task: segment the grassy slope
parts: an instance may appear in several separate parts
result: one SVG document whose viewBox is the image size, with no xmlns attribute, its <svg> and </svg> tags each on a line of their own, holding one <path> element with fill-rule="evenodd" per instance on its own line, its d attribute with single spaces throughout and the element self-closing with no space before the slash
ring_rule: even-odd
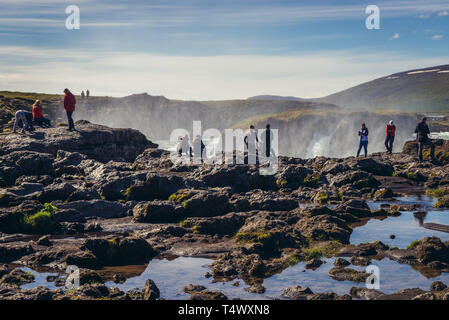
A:
<svg viewBox="0 0 449 320">
<path fill-rule="evenodd" d="M 316 100 L 322 102 L 333 103 L 345 108 L 356 109 L 381 109 L 398 110 L 412 112 L 441 111 L 447 111 L 449 106 L 449 73 L 444 73 L 432 72 L 408 74 L 417 70 L 411 70 L 380 78 Z M 418 70 L 425 70 L 440 69 L 440 71 L 449 70 L 449 65 L 445 65 L 421 69 Z"/>
</svg>

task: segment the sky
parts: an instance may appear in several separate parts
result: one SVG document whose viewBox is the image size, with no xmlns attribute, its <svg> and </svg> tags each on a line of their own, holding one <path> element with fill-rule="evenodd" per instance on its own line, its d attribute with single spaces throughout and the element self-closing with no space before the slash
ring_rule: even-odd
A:
<svg viewBox="0 0 449 320">
<path fill-rule="evenodd" d="M 151 95 L 162 95 L 172 99 L 201 100 L 243 99 L 255 95 L 270 94 L 308 98 L 325 96 L 371 80 L 397 72 L 445 64 L 449 64 L 449 0 L 444 0 L 336 1 L 250 0 L 147 0 L 116 1 L 112 0 L 44 0 L 38 1 L 24 0 L 0 1 L 0 90 L 59 93 L 66 87 L 78 94 L 83 90 L 89 89 L 93 95 L 123 96 L 145 92 Z M 367 29 L 365 23 L 367 16 L 365 10 L 368 5 L 376 5 L 380 10 L 380 29 Z M 74 4 L 80 9 L 80 29 L 66 29 L 66 7 Z"/>
</svg>

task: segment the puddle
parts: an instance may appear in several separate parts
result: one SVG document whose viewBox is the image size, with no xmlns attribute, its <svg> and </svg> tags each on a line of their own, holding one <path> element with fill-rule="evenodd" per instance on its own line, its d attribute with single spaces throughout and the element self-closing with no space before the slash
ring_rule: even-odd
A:
<svg viewBox="0 0 449 320">
<path fill-rule="evenodd" d="M 427 212 L 420 214 L 415 214 L 416 211 L 402 211 L 400 217 L 389 217 L 381 220 L 377 219 L 371 219 L 365 225 L 354 228 L 350 238 L 350 243 L 355 244 L 379 240 L 390 246 L 395 246 L 399 248 L 406 248 L 412 241 L 420 239 L 424 237 L 434 236 L 438 237 L 443 241 L 449 240 L 449 233 L 434 230 L 426 229 L 424 224 L 434 223 L 449 226 L 449 210 L 439 210 L 431 206 L 438 200 L 424 196 L 410 196 L 397 198 L 398 201 L 389 203 L 416 204 L 421 204 L 423 207 L 416 210 Z M 373 210 L 379 208 L 381 204 L 386 202 L 367 203 Z M 390 235 L 394 235 L 396 239 L 390 239 Z"/>
</svg>

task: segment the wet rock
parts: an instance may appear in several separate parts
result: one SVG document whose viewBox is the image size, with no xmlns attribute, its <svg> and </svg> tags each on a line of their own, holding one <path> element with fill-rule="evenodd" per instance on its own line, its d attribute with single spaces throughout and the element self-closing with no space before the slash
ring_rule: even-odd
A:
<svg viewBox="0 0 449 320">
<path fill-rule="evenodd" d="M 430 289 L 432 291 L 442 291 L 446 289 L 447 287 L 443 282 L 439 281 L 436 281 L 431 284 Z"/>
<path fill-rule="evenodd" d="M 68 265 L 75 265 L 79 267 L 86 268 L 97 268 L 101 266 L 102 266 L 102 262 L 92 253 L 87 251 L 79 251 L 74 253 L 70 253 L 66 255 L 65 260 Z"/>
<path fill-rule="evenodd" d="M 239 213 L 230 213 L 223 216 L 210 218 L 188 218 L 182 221 L 182 226 L 185 228 L 189 228 L 195 233 L 215 235 L 232 235 L 236 233 L 244 224 L 246 220 L 247 215 Z"/>
<path fill-rule="evenodd" d="M 348 227 L 347 223 L 343 220 L 333 216 L 315 216 L 313 217 L 306 217 L 299 220 L 295 225 L 295 229 L 299 231 L 304 237 L 318 241 L 322 241 L 337 240 L 343 243 L 349 243 L 350 234 L 352 233 L 352 229 Z"/>
<path fill-rule="evenodd" d="M 195 292 L 192 293 L 189 298 L 191 300 L 228 300 L 227 296 L 220 292 L 219 291 L 211 290 L 206 289 L 206 290 Z"/>
<path fill-rule="evenodd" d="M 436 300 L 436 296 L 433 293 L 427 292 L 416 296 L 411 299 L 413 300 Z"/>
<path fill-rule="evenodd" d="M 442 197 L 438 199 L 438 200 L 434 205 L 434 207 L 439 208 L 449 208 L 449 195 L 446 195 Z"/>
<path fill-rule="evenodd" d="M 147 279 L 145 285 L 142 290 L 144 295 L 144 300 L 155 300 L 159 298 L 160 296 L 160 292 L 153 280 L 149 279 Z"/>
<path fill-rule="evenodd" d="M 52 244 L 52 243 L 49 238 L 48 236 L 43 236 L 37 240 L 36 244 L 38 245 L 47 246 L 51 246 Z"/>
<path fill-rule="evenodd" d="M 357 298 L 365 300 L 374 300 L 379 299 L 385 296 L 385 294 L 377 290 L 373 289 L 362 288 L 356 287 L 351 287 L 350 292 L 351 296 Z"/>
<path fill-rule="evenodd" d="M 306 269 L 310 269 L 314 270 L 318 268 L 323 264 L 326 262 L 316 258 L 309 261 L 308 260 L 304 266 Z"/>
<path fill-rule="evenodd" d="M 333 262 L 334 266 L 339 267 L 345 267 L 349 265 L 351 265 L 349 264 L 351 263 L 346 260 L 342 258 L 337 258 L 336 260 L 335 258 L 334 264 Z"/>
<path fill-rule="evenodd" d="M 350 159 L 348 162 L 349 166 L 356 169 L 359 169 L 377 176 L 390 176 L 393 174 L 394 170 L 393 166 L 387 163 L 371 158 L 355 159 Z"/>
<path fill-rule="evenodd" d="M 292 299 L 295 300 L 306 300 L 308 295 L 309 295 L 313 294 L 312 290 L 308 287 L 304 288 L 298 285 L 297 286 L 291 287 L 284 289 L 282 296 L 286 298 Z"/>
<path fill-rule="evenodd" d="M 223 166 L 212 166 L 208 168 L 203 168 L 194 174 L 194 178 L 200 180 L 204 181 L 205 184 L 210 187 L 232 187 L 234 191 L 239 192 L 247 191 L 255 189 L 276 189 L 276 184 L 274 176 L 270 175 L 264 176 L 259 174 L 258 169 L 245 165 L 225 165 Z"/>
<path fill-rule="evenodd" d="M 449 263 L 449 247 L 438 238 L 436 237 L 427 237 L 420 240 L 416 247 L 418 261 L 424 264 L 428 264 L 432 262 L 436 262 Z"/>
<path fill-rule="evenodd" d="M 33 176 L 51 174 L 53 173 L 53 168 L 52 163 L 54 159 L 52 155 L 31 151 L 22 151 L 8 152 L 2 145 L 0 160 L 0 166 L 3 170 L 0 170 L 0 186 L 9 186 L 14 184 L 15 180 L 21 176 L 26 175 Z M 23 139 L 14 139 L 19 142 Z"/>
<path fill-rule="evenodd" d="M 7 275 L 10 271 L 7 265 L 3 264 L 5 265 L 0 265 L 0 280 L 6 273 Z"/>
<path fill-rule="evenodd" d="M 89 250 L 104 265 L 114 265 L 133 264 L 146 263 L 158 253 L 155 250 L 145 239 L 136 237 L 127 237 L 123 238 L 93 238 L 85 240 L 82 248 L 85 250 Z"/>
<path fill-rule="evenodd" d="M 31 283 L 34 281 L 35 277 L 32 273 L 23 271 L 19 268 L 16 268 L 9 273 L 3 276 L 0 281 L 0 286 L 3 285 L 10 285 L 16 287 L 18 287 L 22 285 L 27 283 Z"/>
<path fill-rule="evenodd" d="M 231 208 L 229 200 L 229 196 L 228 189 L 222 189 L 213 189 L 203 190 L 185 189 L 177 191 L 174 195 L 169 198 L 169 200 L 174 200 L 181 203 L 185 209 L 186 216 L 195 217 L 210 217 L 223 215 L 229 212 Z"/>
<path fill-rule="evenodd" d="M 88 284 L 99 284 L 104 283 L 104 281 L 100 275 L 96 272 L 92 270 L 86 269 L 81 269 L 80 272 L 80 283 L 81 285 Z"/>
<path fill-rule="evenodd" d="M 347 280 L 355 282 L 365 282 L 366 280 L 369 276 L 369 274 L 365 272 L 355 270 L 350 268 L 340 267 L 335 267 L 330 270 L 328 274 L 332 279 L 339 281 L 343 281 Z"/>
<path fill-rule="evenodd" d="M 343 173 L 338 174 L 330 178 L 329 182 L 331 187 L 341 187 L 345 185 L 351 185 L 355 189 L 362 189 L 367 187 L 371 188 L 375 188 L 379 186 L 380 182 L 373 177 L 373 175 L 364 171 L 359 170 L 357 171 L 351 171 Z"/>
<path fill-rule="evenodd" d="M 76 189 L 75 187 L 68 183 L 55 183 L 57 184 L 52 184 L 44 188 L 44 190 L 43 190 L 38 198 L 42 203 L 48 202 L 56 200 L 60 200 L 64 201 L 68 199 L 68 198 Z"/>
<path fill-rule="evenodd" d="M 202 291 L 207 289 L 207 288 L 201 285 L 198 285 L 190 284 L 186 286 L 185 286 L 183 290 L 185 293 L 189 293 L 190 294 L 196 292 Z"/>
<path fill-rule="evenodd" d="M 251 293 L 263 294 L 266 290 L 265 287 L 260 284 L 255 284 L 247 288 L 245 288 L 245 291 L 247 291 Z"/>
<path fill-rule="evenodd" d="M 351 263 L 352 264 L 358 266 L 367 266 L 371 264 L 371 260 L 369 258 L 363 257 L 351 257 L 350 261 Z"/>
<path fill-rule="evenodd" d="M 54 203 L 57 208 L 61 210 L 74 210 L 78 212 L 83 218 L 90 217 L 96 217 L 108 219 L 109 218 L 117 218 L 125 216 L 127 208 L 124 204 L 118 202 L 102 200 L 91 200 L 87 201 L 85 200 L 75 201 L 67 203 L 56 202 Z"/>
<path fill-rule="evenodd" d="M 185 210 L 183 206 L 173 201 L 153 201 L 151 202 L 139 202 L 133 209 L 133 214 L 134 220 L 139 222 L 158 223 L 162 223 L 177 222 L 183 219 Z"/>
<path fill-rule="evenodd" d="M 25 242 L 10 242 L 12 243 L 8 243 L 0 244 L 0 261 L 3 262 L 11 262 L 15 260 L 19 259 L 26 255 L 30 254 L 34 252 L 34 250 L 30 244 Z"/>
<path fill-rule="evenodd" d="M 389 188 L 381 188 L 374 193 L 373 198 L 374 200 L 379 201 L 379 200 L 392 199 L 394 195 L 393 191 Z"/>
</svg>

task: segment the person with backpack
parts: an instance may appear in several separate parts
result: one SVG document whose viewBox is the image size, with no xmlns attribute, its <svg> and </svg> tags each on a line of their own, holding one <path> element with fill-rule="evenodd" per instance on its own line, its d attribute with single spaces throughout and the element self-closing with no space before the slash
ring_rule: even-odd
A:
<svg viewBox="0 0 449 320">
<path fill-rule="evenodd" d="M 32 113 L 33 117 L 33 121 L 43 128 L 46 128 L 51 127 L 50 120 L 44 117 L 43 115 L 43 111 L 40 100 L 36 100 L 34 104 L 33 105 Z"/>
<path fill-rule="evenodd" d="M 359 147 L 357 153 L 357 157 L 359 157 L 362 146 L 364 149 L 364 154 L 366 158 L 368 153 L 367 149 L 368 145 L 368 136 L 369 132 L 367 127 L 366 126 L 364 122 L 361 127 L 361 129 L 358 133 L 358 134 L 360 137 Z"/>
<path fill-rule="evenodd" d="M 70 131 L 75 130 L 74 123 L 72 117 L 73 112 L 75 111 L 76 99 L 74 95 L 66 88 L 64 91 L 63 105 L 67 115 L 69 128 L 68 130 Z"/>
<path fill-rule="evenodd" d="M 392 154 L 393 146 L 395 135 L 396 128 L 393 120 L 390 120 L 389 124 L 386 127 L 386 133 L 385 146 L 389 154 Z"/>
<path fill-rule="evenodd" d="M 426 117 L 423 117 L 421 121 L 418 124 L 415 130 L 416 136 L 419 146 L 418 145 L 418 150 L 419 162 L 422 162 L 423 160 L 422 154 L 424 145 L 428 145 L 430 148 L 430 156 L 432 161 L 434 161 L 434 145 L 431 140 L 428 136 L 430 132 L 429 128 L 426 122 L 427 121 Z"/>
</svg>

